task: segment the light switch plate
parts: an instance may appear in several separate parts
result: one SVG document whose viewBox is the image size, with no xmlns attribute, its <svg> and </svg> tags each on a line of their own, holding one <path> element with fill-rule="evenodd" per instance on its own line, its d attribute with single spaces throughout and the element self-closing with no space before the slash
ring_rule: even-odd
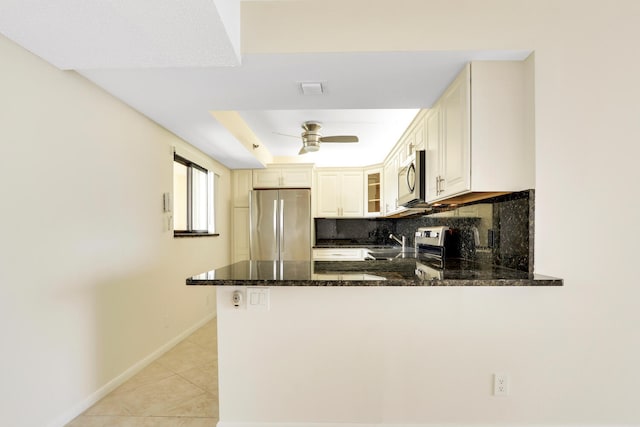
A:
<svg viewBox="0 0 640 427">
<path fill-rule="evenodd" d="M 254 311 L 270 311 L 270 291 L 269 287 L 247 287 L 246 297 L 247 295 L 246 304 L 247 310 Z"/>
</svg>

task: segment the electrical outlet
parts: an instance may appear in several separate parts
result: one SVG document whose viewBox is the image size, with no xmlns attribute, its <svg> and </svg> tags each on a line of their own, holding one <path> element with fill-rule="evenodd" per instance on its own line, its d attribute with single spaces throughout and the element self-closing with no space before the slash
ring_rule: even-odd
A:
<svg viewBox="0 0 640 427">
<path fill-rule="evenodd" d="M 508 374 L 502 373 L 495 373 L 494 376 L 494 381 L 493 396 L 505 396 L 509 395 L 509 378 Z"/>
</svg>

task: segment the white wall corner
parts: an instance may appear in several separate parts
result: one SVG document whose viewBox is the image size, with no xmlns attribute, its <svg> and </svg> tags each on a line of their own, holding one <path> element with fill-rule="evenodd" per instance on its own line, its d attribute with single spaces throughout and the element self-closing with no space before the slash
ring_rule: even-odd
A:
<svg viewBox="0 0 640 427">
<path fill-rule="evenodd" d="M 237 65 L 241 65 L 241 49 L 240 38 L 241 34 L 240 23 L 240 0 L 213 0 L 221 21 L 225 29 L 230 43 L 237 60 Z"/>
</svg>

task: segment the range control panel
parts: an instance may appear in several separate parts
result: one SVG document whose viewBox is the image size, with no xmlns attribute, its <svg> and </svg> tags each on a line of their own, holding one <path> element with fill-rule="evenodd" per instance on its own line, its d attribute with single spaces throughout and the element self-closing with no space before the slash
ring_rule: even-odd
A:
<svg viewBox="0 0 640 427">
<path fill-rule="evenodd" d="M 445 237 L 446 233 L 450 228 L 446 226 L 434 226 L 432 227 L 419 227 L 415 233 L 415 238 L 414 240 L 416 245 L 421 245 L 438 246 L 442 247 L 445 243 Z"/>
</svg>

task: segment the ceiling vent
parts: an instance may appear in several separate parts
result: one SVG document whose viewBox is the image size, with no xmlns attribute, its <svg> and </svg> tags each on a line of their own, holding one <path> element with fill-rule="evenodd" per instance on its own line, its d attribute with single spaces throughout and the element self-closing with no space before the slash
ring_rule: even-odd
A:
<svg viewBox="0 0 640 427">
<path fill-rule="evenodd" d="M 323 84 L 319 82 L 302 82 L 304 83 L 300 83 L 300 88 L 303 95 L 322 95 L 324 92 Z"/>
</svg>

